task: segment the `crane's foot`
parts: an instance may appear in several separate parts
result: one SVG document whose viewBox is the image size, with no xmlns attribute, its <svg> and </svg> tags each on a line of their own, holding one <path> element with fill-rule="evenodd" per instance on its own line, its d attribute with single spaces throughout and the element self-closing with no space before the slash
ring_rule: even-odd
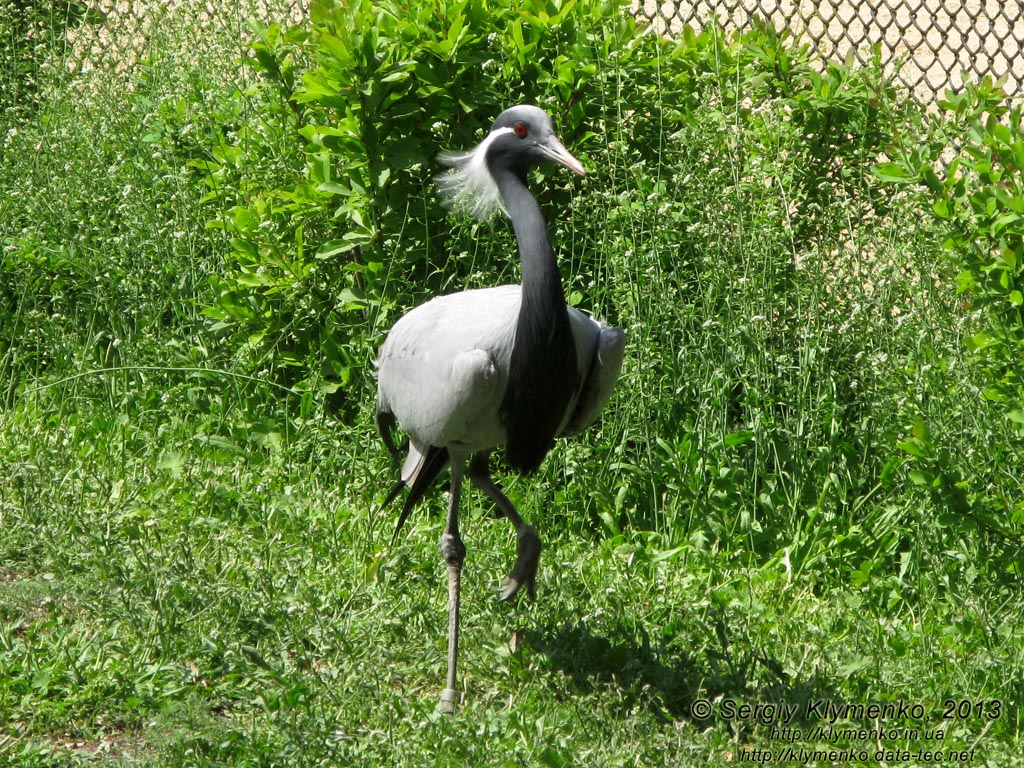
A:
<svg viewBox="0 0 1024 768">
<path fill-rule="evenodd" d="M 525 584 L 530 600 L 535 599 L 535 582 L 541 550 L 541 542 L 535 530 L 532 526 L 524 524 L 517 529 L 518 548 L 516 561 L 508 577 L 503 581 L 499 594 L 499 602 L 505 602 L 515 596 Z"/>
<path fill-rule="evenodd" d="M 441 714 L 448 715 L 453 715 L 457 710 L 461 697 L 457 690 L 450 688 L 445 688 L 441 693 L 439 702 L 436 710 Z"/>
</svg>

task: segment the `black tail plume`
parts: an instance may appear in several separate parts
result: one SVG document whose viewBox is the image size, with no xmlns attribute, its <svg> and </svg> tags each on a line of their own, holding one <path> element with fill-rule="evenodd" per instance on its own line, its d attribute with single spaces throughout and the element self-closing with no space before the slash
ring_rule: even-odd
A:
<svg viewBox="0 0 1024 768">
<path fill-rule="evenodd" d="M 397 460 L 401 458 L 400 449 L 394 444 L 393 431 L 397 423 L 396 417 L 391 412 L 387 411 L 378 410 L 376 414 L 376 425 L 383 441 L 392 459 Z M 393 500 L 393 496 L 388 499 Z M 385 505 L 390 502 L 385 502 Z"/>
<path fill-rule="evenodd" d="M 423 461 L 411 479 L 409 492 L 403 504 L 392 540 L 392 545 L 396 542 L 399 534 L 415 505 L 419 502 L 434 483 L 443 470 L 447 467 L 449 459 L 447 448 L 431 446 L 427 451 Z M 390 492 L 381 506 L 381 510 L 395 500 L 407 482 L 403 480 L 399 480 Z"/>
</svg>

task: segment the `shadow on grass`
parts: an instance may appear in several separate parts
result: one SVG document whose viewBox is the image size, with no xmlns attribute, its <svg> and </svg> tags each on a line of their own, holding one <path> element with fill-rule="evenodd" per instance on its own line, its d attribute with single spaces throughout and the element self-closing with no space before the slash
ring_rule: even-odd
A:
<svg viewBox="0 0 1024 768">
<path fill-rule="evenodd" d="M 752 722 L 742 718 L 722 718 L 723 702 L 799 705 L 798 712 L 804 712 L 809 701 L 822 698 L 838 699 L 834 692 L 810 681 L 796 681 L 787 675 L 778 661 L 748 646 L 730 645 L 721 629 L 696 653 L 687 652 L 666 641 L 653 642 L 645 629 L 633 627 L 617 627 L 607 634 L 595 634 L 582 622 L 527 631 L 525 640 L 531 650 L 546 657 L 552 666 L 569 677 L 576 692 L 586 695 L 602 688 L 614 688 L 626 710 L 641 706 L 664 720 L 687 720 L 703 730 L 727 719 L 730 730 L 744 732 Z M 698 699 L 714 703 L 709 717 L 695 717 L 692 707 Z"/>
</svg>

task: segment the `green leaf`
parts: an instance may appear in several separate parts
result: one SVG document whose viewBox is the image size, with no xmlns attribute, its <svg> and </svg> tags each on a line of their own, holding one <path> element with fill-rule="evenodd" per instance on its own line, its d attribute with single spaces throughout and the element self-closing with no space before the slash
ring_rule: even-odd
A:
<svg viewBox="0 0 1024 768">
<path fill-rule="evenodd" d="M 886 162 L 874 165 L 871 170 L 875 176 L 884 182 L 895 183 L 903 183 L 913 181 L 917 179 L 917 174 L 912 173 L 906 169 L 903 165 L 895 162 Z"/>
<path fill-rule="evenodd" d="M 910 439 L 897 443 L 896 447 L 904 452 L 919 458 L 926 458 L 928 453 L 917 439 Z"/>
<path fill-rule="evenodd" d="M 320 183 L 316 188 L 318 192 L 321 192 L 330 195 L 349 195 L 353 194 L 351 188 L 337 182 L 326 181 Z"/>
<path fill-rule="evenodd" d="M 317 250 L 314 257 L 319 260 L 326 259 L 339 254 L 353 250 L 358 245 L 350 240 L 339 240 L 335 239 L 323 243 Z"/>
<path fill-rule="evenodd" d="M 909 479 L 916 485 L 924 487 L 931 485 L 931 478 L 926 472 L 919 470 L 912 470 L 908 472 Z"/>
<path fill-rule="evenodd" d="M 754 433 L 748 429 L 743 431 L 726 434 L 723 439 L 724 444 L 729 447 L 739 446 L 749 442 L 754 438 Z"/>
</svg>

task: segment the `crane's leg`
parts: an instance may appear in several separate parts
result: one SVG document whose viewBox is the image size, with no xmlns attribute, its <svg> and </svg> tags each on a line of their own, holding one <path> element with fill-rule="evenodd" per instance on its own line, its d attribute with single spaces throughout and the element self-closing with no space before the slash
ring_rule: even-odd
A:
<svg viewBox="0 0 1024 768">
<path fill-rule="evenodd" d="M 448 576 L 449 631 L 446 688 L 442 691 L 438 709 L 444 714 L 454 714 L 459 698 L 457 687 L 457 666 L 460 602 L 460 585 L 461 569 L 465 558 L 466 550 L 458 530 L 458 510 L 461 492 L 463 465 L 463 461 L 451 461 L 451 485 L 449 505 L 445 528 L 440 541 L 440 548 L 447 566 Z"/>
<path fill-rule="evenodd" d="M 469 476 L 472 483 L 486 493 L 515 527 L 517 538 L 517 558 L 509 576 L 504 580 L 499 593 L 499 600 L 503 602 L 514 597 L 525 583 L 530 600 L 535 598 L 535 582 L 541 550 L 541 542 L 534 528 L 525 522 L 512 503 L 493 480 L 490 473 L 488 452 L 481 452 L 474 456 L 469 468 Z"/>
</svg>

